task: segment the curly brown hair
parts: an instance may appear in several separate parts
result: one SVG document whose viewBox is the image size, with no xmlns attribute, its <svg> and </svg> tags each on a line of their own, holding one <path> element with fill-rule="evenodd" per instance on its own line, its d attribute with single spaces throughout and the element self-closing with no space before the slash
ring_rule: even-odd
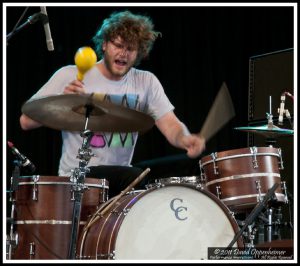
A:
<svg viewBox="0 0 300 266">
<path fill-rule="evenodd" d="M 153 31 L 154 25 L 150 17 L 141 15 L 136 15 L 128 11 L 123 11 L 121 12 L 115 12 L 111 14 L 109 18 L 105 19 L 93 38 L 92 39 L 95 44 L 95 49 L 97 54 L 99 58 L 102 58 L 103 54 L 102 46 L 103 42 L 112 41 L 118 37 L 121 37 L 125 44 L 131 45 L 137 45 L 138 49 L 138 53 L 137 58 L 135 65 L 139 64 L 141 60 L 148 56 L 151 50 L 156 39 L 162 33 Z"/>
</svg>

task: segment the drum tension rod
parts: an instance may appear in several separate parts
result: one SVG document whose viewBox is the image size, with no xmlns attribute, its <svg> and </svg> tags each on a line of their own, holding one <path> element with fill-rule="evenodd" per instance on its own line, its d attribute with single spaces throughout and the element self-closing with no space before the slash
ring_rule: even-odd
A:
<svg viewBox="0 0 300 266">
<path fill-rule="evenodd" d="M 213 164 L 214 172 L 215 175 L 219 175 L 218 166 L 216 165 L 217 153 L 212 153 L 211 156 L 213 160 Z"/>
<path fill-rule="evenodd" d="M 258 168 L 257 159 L 256 155 L 257 157 L 257 147 L 250 147 L 250 151 L 253 157 L 252 164 L 253 162 L 253 167 L 256 168 Z"/>
</svg>

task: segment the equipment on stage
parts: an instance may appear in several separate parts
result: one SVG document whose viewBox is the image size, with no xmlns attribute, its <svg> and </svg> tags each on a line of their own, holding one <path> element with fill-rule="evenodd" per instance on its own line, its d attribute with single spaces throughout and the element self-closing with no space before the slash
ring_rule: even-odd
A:
<svg viewBox="0 0 300 266">
<path fill-rule="evenodd" d="M 263 126 L 259 126 L 239 127 L 235 127 L 234 129 L 242 131 L 264 135 L 266 137 L 273 137 L 289 136 L 293 136 L 294 134 L 294 130 L 288 129 L 280 128 L 274 125 L 271 127 L 270 127 L 267 125 L 261 125 Z"/>
<path fill-rule="evenodd" d="M 148 190 L 130 192 L 118 198 L 115 204 L 109 205 L 107 213 L 101 214 L 101 210 L 106 207 L 106 203 L 98 210 L 101 215 L 94 217 L 98 218 L 94 223 L 93 216 L 80 237 L 78 251 L 79 259 L 128 259 L 132 260 L 175 259 L 188 259 L 203 260 L 208 258 L 208 247 L 220 247 L 227 246 L 238 231 L 238 225 L 228 209 L 212 194 L 204 190 L 202 186 L 172 183 L 172 184 L 157 185 Z M 243 243 L 241 237 L 235 247 L 243 248 Z"/>
<path fill-rule="evenodd" d="M 272 184 L 281 184 L 281 178 L 279 170 L 283 168 L 283 162 L 280 149 L 268 147 L 251 147 L 246 148 L 213 153 L 202 158 L 199 163 L 203 182 L 205 182 L 208 190 L 214 194 L 230 208 L 236 212 L 244 211 L 250 208 L 252 209 L 257 203 L 261 201 Z M 275 192 L 277 202 L 285 203 L 287 197 L 287 191 L 279 187 Z"/>
<path fill-rule="evenodd" d="M 99 131 L 108 132 L 135 132 L 137 131 L 144 132 L 150 129 L 154 124 L 154 119 L 151 117 L 141 112 L 127 108 L 107 102 L 101 99 L 102 95 L 95 93 L 91 94 L 86 94 L 82 95 L 74 94 L 52 95 L 52 96 L 41 97 L 27 101 L 22 108 L 22 112 L 34 120 L 50 128 L 59 130 L 76 131 L 81 131 L 85 125 L 85 106 L 91 109 L 89 115 L 88 121 L 90 130 L 95 132 Z"/>
<path fill-rule="evenodd" d="M 150 169 L 146 163 L 142 164 L 146 170 L 137 167 L 115 166 L 87 166 L 91 157 L 90 141 L 94 131 L 127 132 L 139 131 L 144 133 L 153 126 L 154 120 L 146 114 L 106 102 L 101 94 L 79 95 L 54 95 L 30 100 L 23 105 L 22 110 L 26 115 L 48 127 L 60 130 L 79 131 L 83 140 L 82 147 L 78 149 L 79 167 L 74 169 L 71 177 L 41 176 L 21 176 L 17 171 L 13 174 L 10 192 L 12 207 L 11 216 L 7 219 L 11 226 L 7 241 L 9 259 L 91 259 L 95 260 L 128 259 L 192 259 L 201 260 L 208 259 L 208 248 L 214 247 L 235 248 L 241 249 L 259 247 L 267 243 L 281 243 L 281 229 L 287 225 L 292 232 L 292 221 L 287 224 L 283 221 L 282 208 L 290 203 L 287 185 L 281 178 L 280 172 L 283 168 L 283 157 L 280 149 L 270 145 L 266 147 L 249 147 L 212 153 L 199 159 L 199 175 L 156 177 L 153 181 L 139 189 Z M 234 110 L 226 85 L 223 84 L 203 127 L 199 134 L 209 140 L 227 122 L 234 116 Z M 271 112 L 268 116 L 268 124 L 256 127 L 237 127 L 233 129 L 264 135 L 268 138 L 293 136 L 293 130 L 279 128 L 273 125 Z M 126 188 L 117 194 L 111 193 L 117 185 L 118 179 L 122 179 L 121 187 Z M 85 73 L 86 69 L 81 71 L 79 81 Z M 87 68 L 93 65 L 92 59 L 90 65 L 86 63 Z M 224 115 L 221 120 L 220 111 Z"/>
<path fill-rule="evenodd" d="M 32 176 L 20 176 L 18 189 L 15 192 L 14 202 L 15 206 L 14 221 L 13 223 L 17 228 L 16 232 L 18 240 L 12 255 L 12 259 L 66 259 L 68 256 L 68 252 L 71 236 L 73 206 L 75 198 L 75 190 L 74 183 L 70 181 L 70 177 L 54 176 L 44 176 L 34 175 Z M 80 233 L 89 217 L 96 211 L 99 205 L 107 201 L 109 185 L 105 179 L 85 178 L 84 185 L 86 188 L 83 195 L 80 219 Z"/>
</svg>

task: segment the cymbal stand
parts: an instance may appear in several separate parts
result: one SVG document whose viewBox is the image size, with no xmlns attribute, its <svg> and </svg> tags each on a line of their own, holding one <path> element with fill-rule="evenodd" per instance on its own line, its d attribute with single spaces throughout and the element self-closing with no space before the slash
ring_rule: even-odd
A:
<svg viewBox="0 0 300 266">
<path fill-rule="evenodd" d="M 269 113 L 266 113 L 267 118 L 268 122 L 267 127 L 268 125 L 268 129 L 272 129 L 272 128 L 276 127 L 273 122 L 272 107 L 272 99 L 270 95 L 269 98 L 270 96 L 269 101 Z M 277 141 L 273 138 L 268 138 L 266 139 L 266 143 L 269 147 L 273 147 L 276 142 Z"/>
<path fill-rule="evenodd" d="M 275 192 L 275 191 L 279 185 L 280 184 L 275 183 L 272 188 L 269 189 L 265 196 L 263 200 L 259 202 L 246 219 L 243 226 L 240 230 L 234 237 L 232 241 L 230 243 L 227 248 L 231 248 L 235 243 L 241 236 L 245 230 L 256 218 L 261 212 Z"/>
<path fill-rule="evenodd" d="M 68 255 L 69 259 L 76 259 L 76 250 L 77 236 L 80 223 L 81 205 L 83 193 L 87 186 L 84 185 L 85 178 L 87 173 L 89 172 L 89 168 L 87 166 L 91 157 L 93 156 L 92 152 L 90 148 L 90 143 L 93 133 L 89 130 L 87 128 L 89 116 L 93 108 L 93 105 L 86 105 L 86 118 L 84 131 L 80 134 L 83 139 L 82 147 L 78 150 L 78 154 L 77 158 L 79 158 L 79 168 L 75 168 L 72 172 L 70 179 L 74 183 L 73 187 L 74 195 L 74 202 L 72 223 L 71 238 L 69 249 L 69 253 Z"/>
<path fill-rule="evenodd" d="M 272 216 L 273 210 L 272 208 L 268 208 L 267 211 L 268 222 L 267 226 L 268 224 L 267 229 L 267 242 L 271 242 L 272 240 Z"/>
<path fill-rule="evenodd" d="M 273 121 L 272 108 L 272 99 L 270 95 L 269 101 L 270 99 L 269 106 L 269 113 L 266 113 L 268 121 L 268 128 L 270 129 L 274 127 Z"/>
</svg>

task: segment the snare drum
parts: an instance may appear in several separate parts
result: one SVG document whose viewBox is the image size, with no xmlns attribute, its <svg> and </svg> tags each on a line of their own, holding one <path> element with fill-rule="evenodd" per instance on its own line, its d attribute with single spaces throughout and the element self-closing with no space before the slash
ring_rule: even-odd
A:
<svg viewBox="0 0 300 266">
<path fill-rule="evenodd" d="M 253 208 L 262 198 L 275 183 L 281 184 L 281 178 L 279 170 L 284 168 L 280 149 L 271 147 L 251 147 L 247 148 L 226 151 L 213 153 L 211 155 L 203 157 L 200 161 L 200 170 L 203 181 L 206 185 L 208 190 L 213 193 L 227 205 L 230 209 L 238 212 Z M 278 186 L 275 192 L 276 199 L 278 203 L 284 203 L 287 197 L 283 194 L 281 186 Z"/>
<path fill-rule="evenodd" d="M 146 185 L 146 189 L 149 189 L 153 187 L 163 185 L 161 186 L 168 184 L 184 184 L 199 185 L 201 184 L 200 180 L 200 176 L 184 176 L 180 177 L 172 177 L 157 179 L 155 179 L 155 183 L 151 183 Z"/>
<path fill-rule="evenodd" d="M 54 176 L 24 176 L 19 178 L 18 188 L 15 192 L 15 197 L 16 213 L 15 217 L 16 231 L 18 238 L 16 248 L 12 250 L 12 259 L 67 259 L 71 236 L 71 231 L 73 212 L 74 198 L 73 183 L 70 182 L 70 177 Z M 105 179 L 85 178 L 85 186 L 88 188 L 83 192 L 80 223 L 80 232 L 90 215 L 94 213 L 99 205 L 107 200 L 108 183 Z"/>
<path fill-rule="evenodd" d="M 79 239 L 78 253 L 80 259 L 104 259 L 129 260 L 178 259 L 195 260 L 208 259 L 208 247 L 227 247 L 238 231 L 238 225 L 227 207 L 211 193 L 191 185 L 172 183 L 142 191 L 134 191 L 123 196 L 116 203 L 111 206 L 105 203 L 100 208 L 105 209 L 109 208 L 109 212 L 104 212 L 103 216 L 96 216 L 97 220 L 90 220 Z M 243 247 L 243 241 L 240 237 L 234 246 Z"/>
</svg>

